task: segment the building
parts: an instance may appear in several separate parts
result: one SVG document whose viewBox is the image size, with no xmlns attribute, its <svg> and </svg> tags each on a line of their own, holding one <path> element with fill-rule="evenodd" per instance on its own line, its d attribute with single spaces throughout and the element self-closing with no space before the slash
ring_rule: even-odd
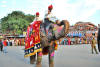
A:
<svg viewBox="0 0 100 67">
<path fill-rule="evenodd" d="M 97 26 L 90 22 L 77 22 L 74 27 L 75 27 L 76 30 L 85 31 L 83 30 L 87 31 L 90 31 L 97 30 Z"/>
<path fill-rule="evenodd" d="M 90 22 L 77 22 L 74 26 L 70 26 L 68 35 L 70 36 L 74 36 L 85 37 L 83 36 L 87 37 L 91 37 L 93 33 L 94 34 L 96 35 L 94 36 L 97 36 L 97 32 L 98 28 L 97 26 Z"/>
</svg>

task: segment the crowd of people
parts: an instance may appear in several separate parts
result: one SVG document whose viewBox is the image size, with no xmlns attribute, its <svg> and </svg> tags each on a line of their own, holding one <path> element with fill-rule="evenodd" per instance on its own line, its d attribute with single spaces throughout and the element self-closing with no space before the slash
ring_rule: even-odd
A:
<svg viewBox="0 0 100 67">
<path fill-rule="evenodd" d="M 3 38 L 5 39 L 0 39 L 0 51 L 6 53 L 7 53 L 7 46 L 23 46 L 25 44 L 24 39 L 20 38 Z"/>
<path fill-rule="evenodd" d="M 93 37 L 92 36 L 90 37 L 65 37 L 61 40 L 60 45 L 69 45 L 82 44 L 90 44 Z M 95 37 L 95 40 L 97 40 L 97 37 Z"/>
<path fill-rule="evenodd" d="M 91 44 L 91 50 L 92 54 L 94 54 L 94 50 L 97 55 L 99 50 L 100 53 L 100 28 L 99 30 L 98 35 L 99 36 L 95 37 L 95 34 L 91 34 L 93 35 L 89 38 L 83 37 L 85 38 L 81 37 L 82 38 L 77 37 L 73 38 L 75 37 L 67 37 L 63 38 L 63 39 L 60 44 L 61 45 L 71 45 L 75 44 L 73 45 L 80 44 Z M 96 44 L 98 44 L 98 49 L 97 51 Z"/>
<path fill-rule="evenodd" d="M 23 46 L 25 44 L 24 39 L 25 38 L 3 38 L 5 39 L 0 39 L 0 42 L 4 42 L 5 40 L 7 42 L 7 46 Z"/>
</svg>

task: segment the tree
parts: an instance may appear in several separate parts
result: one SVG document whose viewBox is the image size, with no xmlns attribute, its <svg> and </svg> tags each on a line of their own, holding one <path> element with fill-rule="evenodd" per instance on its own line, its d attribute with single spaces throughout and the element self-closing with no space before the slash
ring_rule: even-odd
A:
<svg viewBox="0 0 100 67">
<path fill-rule="evenodd" d="M 33 15 L 29 15 L 31 14 L 25 15 L 23 12 L 19 11 L 14 11 L 10 14 L 9 14 L 5 17 L 1 19 L 1 28 L 3 32 L 4 33 L 8 32 L 12 34 L 13 31 L 15 34 L 22 34 L 24 30 L 26 30 L 28 25 L 34 20 L 35 16 Z"/>
</svg>

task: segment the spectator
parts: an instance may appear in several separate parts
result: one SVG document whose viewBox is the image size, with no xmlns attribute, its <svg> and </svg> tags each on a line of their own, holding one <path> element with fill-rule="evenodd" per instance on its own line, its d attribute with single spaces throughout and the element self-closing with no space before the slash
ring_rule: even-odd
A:
<svg viewBox="0 0 100 67">
<path fill-rule="evenodd" d="M 73 41 L 74 41 L 72 36 L 71 41 L 71 45 L 75 44 L 74 43 Z"/>
<path fill-rule="evenodd" d="M 12 41 L 10 37 L 9 43 L 10 41 L 10 46 L 12 46 Z"/>
<path fill-rule="evenodd" d="M 73 43 L 73 37 L 71 37 L 71 46 Z"/>
<path fill-rule="evenodd" d="M 81 38 L 79 38 L 79 44 L 81 44 Z"/>
<path fill-rule="evenodd" d="M 15 39 L 10 40 L 12 41 L 12 46 L 15 46 Z"/>
<path fill-rule="evenodd" d="M 18 46 L 18 39 L 16 39 L 15 42 L 15 46 Z"/>
<path fill-rule="evenodd" d="M 70 45 L 71 41 L 70 36 L 68 39 L 68 45 Z"/>
<path fill-rule="evenodd" d="M 0 40 L 0 50 L 2 53 L 3 49 L 3 44 L 1 38 Z"/>
<path fill-rule="evenodd" d="M 3 42 L 4 50 L 3 48 L 4 53 L 7 53 L 7 42 L 5 38 Z"/>
<path fill-rule="evenodd" d="M 7 43 L 9 47 L 10 45 L 10 40 L 8 38 Z"/>
<path fill-rule="evenodd" d="M 96 41 L 94 35 L 93 38 L 91 41 L 91 42 L 92 54 L 94 53 L 93 51 L 94 49 L 97 55 L 98 53 L 96 47 Z"/>
<path fill-rule="evenodd" d="M 21 44 L 21 37 L 19 40 L 19 46 L 23 46 Z"/>
</svg>

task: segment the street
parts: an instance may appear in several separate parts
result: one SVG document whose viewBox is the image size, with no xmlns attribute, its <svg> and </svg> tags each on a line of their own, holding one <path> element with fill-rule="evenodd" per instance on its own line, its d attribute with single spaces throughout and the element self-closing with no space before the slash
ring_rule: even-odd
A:
<svg viewBox="0 0 100 67">
<path fill-rule="evenodd" d="M 83 45 L 69 45 L 71 46 L 67 45 L 59 45 L 58 49 L 59 50 L 55 51 L 55 57 L 54 59 L 55 67 L 100 67 L 100 54 L 95 54 L 95 51 L 93 55 L 91 52 L 91 45 L 87 45 L 85 44 Z M 0 52 L 0 67 L 35 67 L 35 64 L 30 64 L 29 58 L 24 58 L 24 46 L 8 46 L 7 49 L 8 53 L 5 54 L 5 53 Z M 43 56 L 42 63 L 42 67 L 46 67 L 50 66 L 48 64 L 48 56 Z"/>
</svg>

